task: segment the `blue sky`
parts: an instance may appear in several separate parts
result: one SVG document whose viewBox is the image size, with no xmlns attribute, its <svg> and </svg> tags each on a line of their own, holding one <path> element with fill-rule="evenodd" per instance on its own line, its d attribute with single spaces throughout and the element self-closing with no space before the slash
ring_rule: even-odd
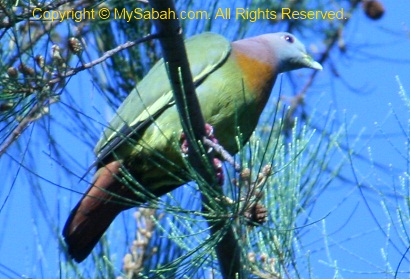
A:
<svg viewBox="0 0 410 279">
<path fill-rule="evenodd" d="M 97 139 L 101 126 L 90 121 L 89 125 L 94 125 L 92 135 L 87 138 L 85 145 L 79 138 L 86 134 L 83 127 L 79 126 L 76 131 L 77 137 L 65 132 L 63 127 L 68 120 L 62 112 L 69 109 L 66 105 L 72 106 L 103 123 L 112 112 L 96 92 L 86 74 L 78 74 L 69 84 L 80 94 L 73 99 L 63 98 L 63 104 L 51 107 L 52 123 L 42 120 L 30 127 L 20 141 L 20 147 L 16 146 L 0 160 L 0 167 L 4 183 L 0 191 L 0 204 L 3 208 L 0 213 L 0 272 L 14 278 L 25 275 L 52 278 L 57 274 L 59 260 L 55 234 L 47 228 L 49 223 L 62 225 L 71 207 L 80 197 L 75 194 L 69 194 L 71 190 L 82 192 L 87 183 L 77 182 L 92 160 L 92 145 Z M 344 31 L 346 44 L 350 51 L 345 55 L 334 52 L 330 58 L 343 80 L 334 78 L 330 70 L 333 65 L 325 64 L 325 69 L 316 79 L 314 89 L 307 95 L 307 110 L 321 112 L 334 110 L 339 123 L 352 122 L 348 129 L 349 141 L 353 142 L 356 136 L 362 133 L 362 138 L 356 145 L 367 160 L 354 159 L 358 179 L 372 184 L 376 190 L 392 193 L 394 185 L 398 185 L 399 177 L 407 170 L 409 157 L 406 144 L 408 140 L 402 132 L 399 123 L 403 123 L 408 134 L 409 112 L 399 94 L 398 76 L 405 90 L 410 91 L 410 1 L 383 1 L 387 12 L 380 21 L 371 21 L 359 10 Z M 386 252 L 393 271 L 397 266 L 410 241 L 401 243 L 393 228 L 400 225 L 389 222 L 386 212 L 396 215 L 394 199 L 389 200 L 391 212 L 384 210 L 381 202 L 383 197 L 374 191 L 364 190 L 362 195 L 355 185 L 341 182 L 334 185 L 321 196 L 312 213 L 311 220 L 318 220 L 326 216 L 325 221 L 316 223 L 310 231 L 311 241 L 312 265 L 316 278 L 330 278 L 336 273 L 334 265 L 338 267 L 341 278 L 393 278 L 382 274 L 387 262 L 382 254 Z M 64 165 L 60 165 L 50 143 L 42 141 L 42 137 L 32 136 L 42 131 L 41 126 L 46 126 L 61 148 L 62 156 L 72 156 L 70 167 L 72 183 L 59 175 Z M 21 168 L 11 157 L 18 160 L 25 151 L 26 146 L 30 147 L 37 164 L 34 172 L 53 183 L 42 180 L 38 185 L 28 170 Z M 391 240 L 399 245 L 396 251 L 381 232 L 371 214 L 376 216 L 386 232 L 391 231 Z M 45 218 L 41 211 L 41 198 L 51 210 Z M 409 258 L 407 254 L 399 270 L 405 272 L 409 269 Z M 347 166 L 342 173 L 352 179 L 352 170 Z M 373 165 L 369 160 L 391 168 L 382 170 Z M 283 91 L 288 90 L 290 82 L 284 77 Z M 330 242 L 330 251 L 323 250 L 323 241 Z M 330 235 L 326 240 L 322 237 L 325 230 Z M 345 84 L 358 89 L 353 93 Z M 308 39 L 314 44 L 315 39 L 313 34 Z M 408 278 L 408 274 L 403 274 L 397 278 Z M 251 29 L 249 33 L 256 34 L 258 30 Z M 121 217 L 119 222 L 123 222 L 127 217 Z M 397 115 L 392 114 L 392 108 Z M 42 266 L 45 270 L 38 270 Z"/>
<path fill-rule="evenodd" d="M 347 132 L 352 143 L 356 135 L 363 134 L 362 140 L 358 143 L 364 156 L 387 167 L 383 170 L 379 169 L 368 162 L 364 162 L 358 159 L 353 160 L 360 181 L 371 182 L 376 190 L 384 190 L 393 191 L 393 185 L 398 185 L 398 176 L 403 175 L 407 168 L 408 155 L 407 147 L 408 139 L 402 133 L 398 120 L 407 128 L 410 112 L 399 95 L 399 85 L 396 79 L 397 75 L 407 92 L 410 85 L 409 63 L 410 59 L 409 18 L 410 3 L 403 1 L 384 1 L 386 13 L 381 21 L 370 21 L 362 14 L 357 15 L 344 31 L 348 46 L 354 50 L 347 57 L 340 55 L 333 55 L 332 59 L 344 80 L 322 78 L 330 73 L 325 70 L 317 80 L 324 91 L 311 95 L 310 103 L 330 104 L 335 108 L 339 120 L 348 122 L 355 119 Z M 402 255 L 408 246 L 408 242 L 401 243 L 395 234 L 391 233 L 391 240 L 399 244 L 399 251 L 395 251 L 380 231 L 371 215 L 374 214 L 387 233 L 389 220 L 385 217 L 387 211 L 382 209 L 381 196 L 373 191 L 364 191 L 364 197 L 357 188 L 346 183 L 341 183 L 323 195 L 315 211 L 316 216 L 321 217 L 325 211 L 331 213 L 326 219 L 326 231 L 332 234 L 329 241 L 336 243 L 326 261 L 329 266 L 332 261 L 336 262 L 345 278 L 391 278 L 382 274 L 385 263 L 382 247 L 388 256 L 393 269 L 398 266 Z M 319 278 L 328 278 L 336 271 L 332 268 L 327 268 L 322 257 L 316 269 Z M 399 270 L 408 273 L 408 254 Z M 348 90 L 344 84 L 345 82 L 358 90 L 354 93 Z M 351 170 L 345 169 L 343 173 L 352 178 Z M 393 208 L 389 213 L 396 215 L 394 204 L 391 200 Z M 398 276 L 398 278 L 409 278 L 407 273 Z M 398 116 L 392 114 L 392 108 Z M 399 224 L 391 224 L 391 228 Z M 317 233 L 324 227 L 319 227 Z M 367 201 L 371 210 L 366 206 Z"/>
</svg>

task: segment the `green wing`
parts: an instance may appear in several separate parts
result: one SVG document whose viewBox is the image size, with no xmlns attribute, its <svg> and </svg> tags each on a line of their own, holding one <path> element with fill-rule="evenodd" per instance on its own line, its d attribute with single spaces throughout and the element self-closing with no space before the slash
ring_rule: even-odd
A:
<svg viewBox="0 0 410 279">
<path fill-rule="evenodd" d="M 165 68 L 163 59 L 160 59 L 137 86 L 127 97 L 117 111 L 116 114 L 104 132 L 95 149 L 99 161 L 102 160 L 124 141 L 129 135 L 143 129 L 149 125 L 166 109 L 174 104 L 172 91 Z M 197 86 L 209 75 L 215 70 L 221 66 L 228 57 L 231 50 L 230 42 L 222 36 L 212 33 L 204 33 L 187 39 L 185 43 L 190 67 L 195 85 Z"/>
</svg>

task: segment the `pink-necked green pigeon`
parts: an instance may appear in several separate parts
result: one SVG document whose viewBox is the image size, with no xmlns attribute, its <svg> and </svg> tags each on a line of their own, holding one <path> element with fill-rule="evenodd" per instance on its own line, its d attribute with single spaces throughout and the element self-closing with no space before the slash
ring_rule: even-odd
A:
<svg viewBox="0 0 410 279">
<path fill-rule="evenodd" d="M 120 107 L 95 148 L 97 159 L 97 171 L 92 184 L 81 200 L 72 211 L 65 225 L 63 232 L 69 255 L 79 263 L 87 257 L 116 216 L 122 211 L 162 195 L 191 180 L 185 161 L 181 153 L 180 144 L 182 129 L 164 63 L 161 59 L 129 95 Z M 305 67 L 319 70 L 323 67 L 307 55 L 303 44 L 290 33 L 273 33 L 231 42 L 219 35 L 211 33 L 204 33 L 186 40 L 186 47 L 196 91 L 205 121 L 213 126 L 215 136 L 223 147 L 233 155 L 250 137 L 267 102 L 278 74 Z"/>
</svg>

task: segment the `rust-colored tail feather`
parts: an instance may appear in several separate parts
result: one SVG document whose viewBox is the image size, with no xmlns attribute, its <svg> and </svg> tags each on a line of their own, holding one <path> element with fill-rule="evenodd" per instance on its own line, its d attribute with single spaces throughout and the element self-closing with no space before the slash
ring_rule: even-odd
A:
<svg viewBox="0 0 410 279">
<path fill-rule="evenodd" d="M 114 177 L 119 174 L 120 162 L 114 161 L 99 169 L 95 181 L 84 196 L 72 211 L 67 221 L 63 230 L 63 234 L 68 250 L 69 255 L 77 262 L 83 261 L 91 252 L 94 247 L 117 215 L 122 211 L 131 207 L 129 204 L 121 203 L 119 196 L 128 198 L 131 192 Z"/>
</svg>

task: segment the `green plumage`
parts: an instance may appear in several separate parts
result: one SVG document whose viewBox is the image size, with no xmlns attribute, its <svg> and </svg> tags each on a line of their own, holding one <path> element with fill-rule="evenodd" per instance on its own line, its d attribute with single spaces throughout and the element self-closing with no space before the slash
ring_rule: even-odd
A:
<svg viewBox="0 0 410 279">
<path fill-rule="evenodd" d="M 104 133 L 95 150 L 99 160 L 105 163 L 113 160 L 112 156 L 121 161 L 140 183 L 152 191 L 158 188 L 170 189 L 186 182 L 190 179 L 184 175 L 186 169 L 180 169 L 183 165 L 179 142 L 182 131 L 178 113 L 173 101 L 173 95 L 162 58 L 149 72 L 125 100 L 116 113 L 108 128 Z M 257 112 L 253 92 L 249 92 L 244 81 L 244 75 L 232 54 L 230 42 L 220 35 L 209 33 L 204 33 L 187 40 L 186 45 L 188 58 L 190 62 L 192 74 L 201 108 L 205 121 L 214 127 L 216 137 L 229 152 L 236 153 L 238 149 L 236 135 L 242 138 L 243 142 L 249 138 L 257 123 L 259 116 Z"/>
<path fill-rule="evenodd" d="M 125 137 L 121 132 L 129 128 L 136 128 L 147 121 L 151 123 L 159 115 L 157 114 L 173 104 L 173 96 L 163 59 L 160 59 L 137 86 L 129 95 L 118 109 L 108 128 L 104 132 L 95 149 L 95 153 L 99 156 L 100 152 L 116 137 Z M 204 79 L 221 65 L 227 58 L 231 50 L 230 42 L 223 37 L 219 35 L 211 33 L 206 33 L 189 38 L 186 42 L 187 55 L 189 60 L 194 84 L 201 84 Z M 207 51 L 204 51 L 204 41 L 208 43 L 206 45 Z"/>
<path fill-rule="evenodd" d="M 94 182 L 71 213 L 64 228 L 63 233 L 68 249 L 68 254 L 78 262 L 86 258 L 110 224 L 121 211 L 147 201 L 151 197 L 158 197 L 191 180 L 181 153 L 180 144 L 182 129 L 164 63 L 160 60 L 124 101 L 95 148 L 97 169 Z M 290 33 L 275 33 L 242 40 L 231 43 L 221 36 L 210 33 L 205 33 L 186 40 L 187 54 L 202 113 L 206 122 L 213 126 L 215 136 L 227 151 L 234 153 L 249 139 L 257 124 L 261 113 L 266 104 L 277 76 L 280 73 L 304 67 L 322 69 L 321 65 L 308 56 L 303 45 Z"/>
</svg>

